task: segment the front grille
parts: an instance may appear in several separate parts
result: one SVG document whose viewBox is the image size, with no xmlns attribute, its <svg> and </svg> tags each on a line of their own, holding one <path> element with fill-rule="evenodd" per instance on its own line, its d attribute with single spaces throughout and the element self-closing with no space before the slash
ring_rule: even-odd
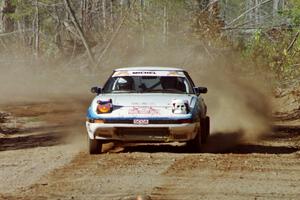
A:
<svg viewBox="0 0 300 200">
<path fill-rule="evenodd" d="M 178 124 L 183 123 L 182 120 L 149 120 L 149 124 Z M 105 123 L 116 124 L 133 124 L 133 120 L 122 120 L 118 119 L 118 120 L 111 119 L 107 119 L 106 118 Z"/>
<path fill-rule="evenodd" d="M 129 124 L 133 124 L 133 120 L 121 120 L 117 119 L 119 120 L 109 119 L 105 119 L 105 123 L 111 123 L 112 124 L 116 123 Z"/>
<path fill-rule="evenodd" d="M 123 128 L 117 128 L 116 132 L 118 136 L 154 136 L 165 137 L 169 136 L 169 129 L 167 128 L 125 128 L 121 127 Z"/>
</svg>

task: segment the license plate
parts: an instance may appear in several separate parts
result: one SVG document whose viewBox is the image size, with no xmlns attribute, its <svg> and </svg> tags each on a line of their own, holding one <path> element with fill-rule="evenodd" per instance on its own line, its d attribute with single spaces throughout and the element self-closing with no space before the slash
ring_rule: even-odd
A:
<svg viewBox="0 0 300 200">
<path fill-rule="evenodd" d="M 141 125 L 145 125 L 149 124 L 149 120 L 147 119 L 134 119 L 133 122 L 134 124 Z"/>
</svg>

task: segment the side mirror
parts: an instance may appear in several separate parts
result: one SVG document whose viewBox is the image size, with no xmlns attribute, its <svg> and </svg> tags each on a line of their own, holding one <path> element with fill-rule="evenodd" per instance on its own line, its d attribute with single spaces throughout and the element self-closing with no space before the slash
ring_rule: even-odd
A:
<svg viewBox="0 0 300 200">
<path fill-rule="evenodd" d="M 91 90 L 92 93 L 101 94 L 102 92 L 102 88 L 96 87 L 92 87 Z"/>
<path fill-rule="evenodd" d="M 205 87 L 195 87 L 193 88 L 196 95 L 199 96 L 202 92 L 204 94 L 208 92 L 208 89 Z"/>
</svg>

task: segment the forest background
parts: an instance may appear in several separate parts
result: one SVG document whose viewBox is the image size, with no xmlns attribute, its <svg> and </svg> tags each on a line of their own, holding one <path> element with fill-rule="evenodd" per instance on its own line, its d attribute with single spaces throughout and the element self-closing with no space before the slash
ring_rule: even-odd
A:
<svg viewBox="0 0 300 200">
<path fill-rule="evenodd" d="M 300 26 L 300 0 L 131 0 L 1 0 L 0 37 L 0 68 L 2 84 L 9 82 L 13 75 L 17 79 L 33 78 L 30 76 L 35 73 L 34 79 L 42 80 L 46 79 L 55 82 L 63 74 L 66 85 L 68 81 L 67 75 L 71 77 L 70 85 L 74 84 L 74 79 L 81 79 L 85 76 L 88 84 L 95 81 L 99 73 L 108 74 L 113 66 L 151 65 L 186 66 L 192 71 L 203 71 L 212 66 L 219 67 L 227 73 L 236 72 L 251 77 L 262 76 L 275 88 L 299 87 L 300 79 L 300 41 L 299 36 Z M 31 75 L 25 75 L 30 71 Z M 20 76 L 14 75 L 19 72 Z M 204 72 L 200 75 L 205 76 Z"/>
</svg>

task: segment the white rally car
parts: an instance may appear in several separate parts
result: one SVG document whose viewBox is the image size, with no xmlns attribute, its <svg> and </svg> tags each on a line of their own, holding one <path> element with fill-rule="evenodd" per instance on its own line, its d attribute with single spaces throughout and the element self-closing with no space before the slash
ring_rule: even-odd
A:
<svg viewBox="0 0 300 200">
<path fill-rule="evenodd" d="M 194 151 L 200 151 L 201 145 L 206 141 L 209 134 L 210 124 L 206 105 L 200 94 L 208 92 L 206 87 L 196 87 L 187 72 L 181 69 L 175 68 L 153 67 L 131 67 L 129 68 L 122 68 L 114 70 L 110 78 L 108 79 L 103 88 L 93 87 L 91 91 L 97 94 L 88 109 L 86 125 L 88 134 L 89 150 L 90 154 L 96 154 L 101 153 L 103 143 L 116 141 L 127 142 L 186 142 Z"/>
</svg>

